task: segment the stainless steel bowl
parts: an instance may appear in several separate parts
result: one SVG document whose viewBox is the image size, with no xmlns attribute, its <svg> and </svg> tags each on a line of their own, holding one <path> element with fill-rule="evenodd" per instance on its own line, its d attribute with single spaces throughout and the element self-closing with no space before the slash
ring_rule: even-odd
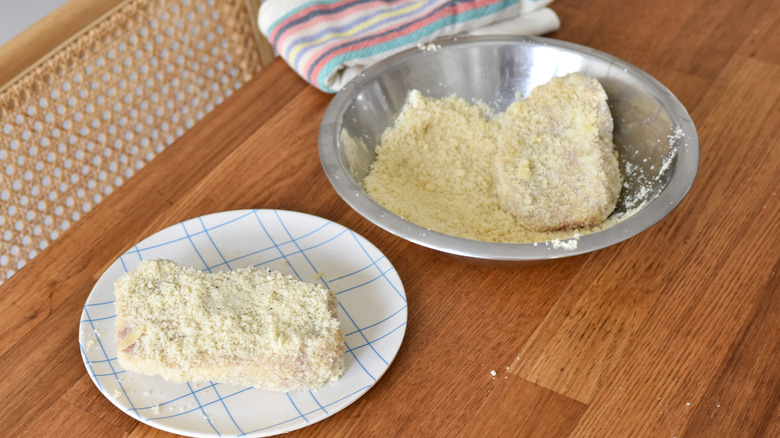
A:
<svg viewBox="0 0 780 438">
<path fill-rule="evenodd" d="M 414 243 L 476 262 L 495 264 L 521 264 L 583 254 L 615 244 L 638 234 L 661 220 L 678 205 L 691 187 L 698 168 L 699 148 L 697 133 L 689 115 L 677 98 L 660 83 L 636 67 L 605 53 L 575 44 L 539 37 L 458 37 L 408 50 L 381 61 L 367 69 L 336 94 L 325 113 L 319 130 L 319 153 L 323 168 L 336 191 L 353 209 L 370 221 L 389 232 Z M 482 102 L 501 112 L 520 95 L 525 96 L 535 87 L 554 77 L 576 71 L 597 78 L 606 90 L 615 124 L 614 139 L 620 155 L 620 165 L 626 179 L 615 214 L 622 214 L 633 209 L 636 213 L 603 230 L 583 236 L 572 242 L 550 242 L 533 244 L 493 243 L 459 238 L 432 231 L 397 216 L 372 200 L 363 190 L 361 182 L 368 172 L 382 132 L 393 124 L 410 90 L 417 89 L 426 95 L 438 98 L 455 94 L 471 102 Z"/>
</svg>

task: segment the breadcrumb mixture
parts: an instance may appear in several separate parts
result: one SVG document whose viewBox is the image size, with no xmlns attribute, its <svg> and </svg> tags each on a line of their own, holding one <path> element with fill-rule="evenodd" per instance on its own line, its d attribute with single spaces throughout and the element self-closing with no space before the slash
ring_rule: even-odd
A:
<svg viewBox="0 0 780 438">
<path fill-rule="evenodd" d="M 535 155 L 523 156 L 523 152 L 534 139 L 518 137 L 529 135 L 528 130 L 517 125 L 519 115 L 529 112 L 523 99 L 513 103 L 505 114 L 493 115 L 484 104 L 471 104 L 456 96 L 439 99 L 425 97 L 419 90 L 412 90 L 395 123 L 383 133 L 368 175 L 363 181 L 366 192 L 376 201 L 392 212 L 418 225 L 446 234 L 469 239 L 494 242 L 529 243 L 576 237 L 596 231 L 615 206 L 621 183 L 611 138 L 612 120 L 610 114 L 608 126 L 582 126 L 583 135 L 603 137 L 609 129 L 608 148 L 601 147 L 598 153 L 575 152 L 568 157 L 570 161 L 579 155 L 585 163 L 575 163 L 574 173 L 596 171 L 596 183 L 585 190 L 585 205 L 592 199 L 598 199 L 595 217 L 576 213 L 579 201 L 547 195 L 546 206 L 538 200 L 546 197 L 537 191 L 547 183 L 543 178 L 530 178 L 534 163 L 542 163 Z M 560 152 L 561 146 L 557 145 L 555 150 L 536 150 L 536 156 Z M 584 123 L 576 120 L 563 130 L 571 137 L 571 130 Z M 544 127 L 543 141 L 549 143 L 550 127 Z M 533 123 L 544 125 L 544 116 L 537 115 Z M 594 117 L 580 118 L 593 124 Z M 597 155 L 605 150 L 609 157 Z M 533 216 L 541 208 L 544 214 Z M 555 214 L 565 216 L 555 221 Z M 521 190 L 538 190 L 530 194 Z M 524 186 L 517 181 L 533 183 Z M 513 166 L 504 165 L 509 159 Z"/>
</svg>

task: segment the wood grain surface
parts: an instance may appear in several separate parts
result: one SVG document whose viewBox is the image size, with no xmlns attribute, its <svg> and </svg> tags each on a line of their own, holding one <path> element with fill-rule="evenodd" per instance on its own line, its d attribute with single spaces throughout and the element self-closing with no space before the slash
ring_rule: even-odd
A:
<svg viewBox="0 0 780 438">
<path fill-rule="evenodd" d="M 401 240 L 369 223 L 346 205 L 332 189 L 321 168 L 317 150 L 318 123 L 332 97 L 309 86 L 277 59 L 106 199 L 0 287 L 0 431 L 7 436 L 171 436 L 138 422 L 115 407 L 94 386 L 82 363 L 77 343 L 79 316 L 89 292 L 105 269 L 133 244 L 166 227 L 192 217 L 225 210 L 259 208 L 296 210 L 330 219 L 362 234 L 390 258 L 405 285 L 408 301 L 408 324 L 402 349 L 385 375 L 358 401 L 337 414 L 288 436 L 379 436 L 780 437 L 780 145 L 780 2 L 773 0 L 736 1 L 592 1 L 557 0 L 550 6 L 561 16 L 561 30 L 548 36 L 585 45 L 621 58 L 650 73 L 677 95 L 692 115 L 700 136 L 701 158 L 697 180 L 680 206 L 658 224 L 630 240 L 590 254 L 530 268 L 496 268 L 474 265 Z"/>
</svg>

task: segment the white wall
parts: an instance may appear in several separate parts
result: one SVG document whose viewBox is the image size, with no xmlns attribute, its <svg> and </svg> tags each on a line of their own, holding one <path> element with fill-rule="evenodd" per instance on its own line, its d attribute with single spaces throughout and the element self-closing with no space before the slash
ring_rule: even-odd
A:
<svg viewBox="0 0 780 438">
<path fill-rule="evenodd" d="M 0 0 L 0 46 L 16 35 L 42 18 L 66 2 L 68 0 Z"/>
</svg>

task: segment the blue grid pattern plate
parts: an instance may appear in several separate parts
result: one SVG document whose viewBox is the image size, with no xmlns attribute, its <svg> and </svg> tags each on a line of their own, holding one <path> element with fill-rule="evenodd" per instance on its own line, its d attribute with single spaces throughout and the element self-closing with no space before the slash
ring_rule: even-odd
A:
<svg viewBox="0 0 780 438">
<path fill-rule="evenodd" d="M 137 244 L 111 265 L 98 281 L 89 295 L 81 316 L 79 342 L 83 360 L 89 375 L 100 390 L 110 401 L 129 415 L 156 428 L 188 436 L 268 436 L 295 430 L 326 418 L 349 405 L 371 388 L 389 367 L 402 343 L 407 321 L 407 301 L 401 281 L 391 263 L 376 247 L 355 232 L 325 219 L 297 212 L 277 210 L 239 210 L 212 214 L 188 220 L 163 230 Z M 346 341 L 346 372 L 337 382 L 328 384 L 320 390 L 282 393 L 210 382 L 171 383 L 159 378 L 124 371 L 116 360 L 115 315 L 113 283 L 124 273 L 134 268 L 140 260 L 168 258 L 182 265 L 209 271 L 227 270 L 250 265 L 266 267 L 289 274 L 309 283 L 320 282 L 335 292 L 339 301 L 339 318 Z"/>
</svg>

